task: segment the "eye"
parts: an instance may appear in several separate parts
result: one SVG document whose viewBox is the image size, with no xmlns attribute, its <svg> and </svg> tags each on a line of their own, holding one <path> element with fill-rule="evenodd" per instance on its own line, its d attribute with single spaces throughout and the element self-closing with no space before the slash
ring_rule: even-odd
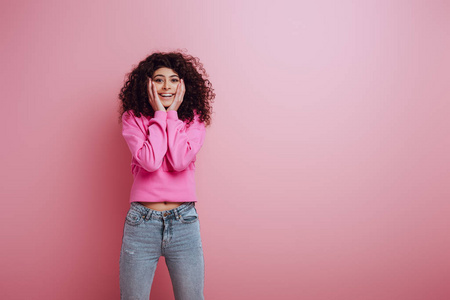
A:
<svg viewBox="0 0 450 300">
<path fill-rule="evenodd" d="M 157 79 L 153 81 L 157 82 L 161 82 L 163 80 L 161 79 Z"/>
<path fill-rule="evenodd" d="M 176 79 L 173 79 L 172 82 L 178 82 L 180 80 Z"/>
</svg>

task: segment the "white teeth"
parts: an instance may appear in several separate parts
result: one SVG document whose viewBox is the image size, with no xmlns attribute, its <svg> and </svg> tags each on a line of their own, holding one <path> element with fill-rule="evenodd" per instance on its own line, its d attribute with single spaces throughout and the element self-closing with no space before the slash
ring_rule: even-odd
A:
<svg viewBox="0 0 450 300">
<path fill-rule="evenodd" d="M 163 96 L 172 96 L 172 94 L 160 94 Z"/>
</svg>

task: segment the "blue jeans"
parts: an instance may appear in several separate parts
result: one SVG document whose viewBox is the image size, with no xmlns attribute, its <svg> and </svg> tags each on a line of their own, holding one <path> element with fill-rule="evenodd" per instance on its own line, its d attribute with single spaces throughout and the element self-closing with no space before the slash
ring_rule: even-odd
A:
<svg viewBox="0 0 450 300">
<path fill-rule="evenodd" d="M 205 268 L 200 229 L 199 218 L 195 206 L 195 202 L 186 202 L 171 210 L 161 211 L 152 210 L 137 202 L 131 202 L 129 210 L 125 219 L 120 258 L 120 294 L 122 300 L 148 300 L 159 257 L 164 255 L 172 283 L 174 294 L 176 300 L 199 300 L 204 299 L 203 293 Z"/>
</svg>

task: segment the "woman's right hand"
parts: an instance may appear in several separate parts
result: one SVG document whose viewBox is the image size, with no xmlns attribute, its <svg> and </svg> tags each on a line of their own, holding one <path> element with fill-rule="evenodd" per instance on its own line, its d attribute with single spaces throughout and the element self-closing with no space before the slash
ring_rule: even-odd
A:
<svg viewBox="0 0 450 300">
<path fill-rule="evenodd" d="M 166 111 L 165 107 L 162 104 L 160 100 L 157 92 L 156 87 L 151 78 L 149 78 L 148 84 L 148 88 L 149 102 L 152 107 L 154 111 L 160 110 L 162 111 Z"/>
</svg>

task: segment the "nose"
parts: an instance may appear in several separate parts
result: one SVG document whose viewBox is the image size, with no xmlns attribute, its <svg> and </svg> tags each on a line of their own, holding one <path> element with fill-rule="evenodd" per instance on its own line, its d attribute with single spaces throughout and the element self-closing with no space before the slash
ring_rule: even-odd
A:
<svg viewBox="0 0 450 300">
<path fill-rule="evenodd" d="M 169 83 L 166 81 L 164 84 L 163 88 L 167 90 L 168 88 L 169 90 Z"/>
</svg>

